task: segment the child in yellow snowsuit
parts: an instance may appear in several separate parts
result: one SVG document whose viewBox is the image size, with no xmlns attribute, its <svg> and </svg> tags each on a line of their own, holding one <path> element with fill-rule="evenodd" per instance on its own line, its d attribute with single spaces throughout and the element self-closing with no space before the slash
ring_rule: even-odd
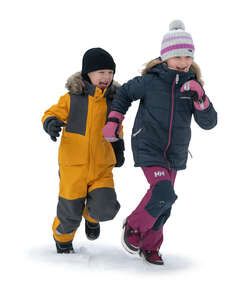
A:
<svg viewBox="0 0 240 300">
<path fill-rule="evenodd" d="M 124 140 L 110 144 L 103 137 L 102 130 L 106 122 L 112 100 L 116 93 L 118 86 L 113 80 L 115 69 L 115 64 L 111 54 L 100 48 L 91 48 L 84 54 L 82 64 L 82 71 L 75 74 L 68 79 L 66 86 L 69 92 L 61 97 L 56 105 L 51 106 L 44 114 L 42 121 L 45 130 L 55 142 L 62 129 L 62 136 L 59 151 L 59 166 L 60 182 L 59 199 L 57 209 L 57 214 L 52 227 L 58 253 L 69 253 L 74 252 L 72 242 L 83 215 L 85 219 L 85 230 L 88 238 L 92 240 L 97 238 L 100 233 L 99 221 L 106 221 L 114 218 L 120 207 L 115 194 L 112 170 L 114 166 L 121 166 L 124 161 Z M 117 130 L 121 138 L 122 136 L 122 127 Z"/>
</svg>

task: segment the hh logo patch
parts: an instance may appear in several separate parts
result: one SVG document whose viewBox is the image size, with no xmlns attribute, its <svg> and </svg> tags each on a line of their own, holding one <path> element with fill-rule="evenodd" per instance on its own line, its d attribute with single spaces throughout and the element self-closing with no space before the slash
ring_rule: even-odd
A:
<svg viewBox="0 0 240 300">
<path fill-rule="evenodd" d="M 165 172 L 163 171 L 155 171 L 154 173 L 154 177 L 158 177 L 165 176 Z"/>
</svg>

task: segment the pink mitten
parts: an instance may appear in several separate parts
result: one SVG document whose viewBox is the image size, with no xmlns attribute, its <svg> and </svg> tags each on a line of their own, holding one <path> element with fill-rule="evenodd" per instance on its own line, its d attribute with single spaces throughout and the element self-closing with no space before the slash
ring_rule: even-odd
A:
<svg viewBox="0 0 240 300">
<path fill-rule="evenodd" d="M 210 104 L 209 100 L 200 84 L 196 81 L 195 80 L 191 80 L 187 82 L 181 87 L 180 91 L 186 95 L 190 96 L 193 99 L 195 108 L 198 110 L 205 110 Z"/>
<path fill-rule="evenodd" d="M 111 111 L 108 117 L 107 122 L 102 131 L 103 135 L 108 142 L 116 142 L 118 139 L 119 141 L 119 134 L 121 130 L 121 125 L 124 118 L 123 114 L 119 112 L 115 111 Z"/>
</svg>

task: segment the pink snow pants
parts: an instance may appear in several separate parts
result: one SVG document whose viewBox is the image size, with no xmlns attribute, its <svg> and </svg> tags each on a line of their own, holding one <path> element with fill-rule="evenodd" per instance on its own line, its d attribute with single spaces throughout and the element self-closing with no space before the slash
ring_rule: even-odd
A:
<svg viewBox="0 0 240 300">
<path fill-rule="evenodd" d="M 140 248 L 147 250 L 159 250 L 163 241 L 163 226 L 166 221 L 170 215 L 172 205 L 175 201 L 177 197 L 173 189 L 177 171 L 171 171 L 159 166 L 155 166 L 151 167 L 143 167 L 142 169 L 146 178 L 151 186 L 135 210 L 127 217 L 127 221 L 132 228 L 140 233 Z"/>
</svg>

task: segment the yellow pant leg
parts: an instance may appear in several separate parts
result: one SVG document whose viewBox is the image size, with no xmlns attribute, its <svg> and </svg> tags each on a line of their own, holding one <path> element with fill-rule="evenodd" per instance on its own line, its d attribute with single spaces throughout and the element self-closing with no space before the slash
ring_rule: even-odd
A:
<svg viewBox="0 0 240 300">
<path fill-rule="evenodd" d="M 60 224 L 60 219 L 59 221 L 58 217 L 55 217 L 52 227 L 54 238 L 56 241 L 64 243 L 64 242 L 68 242 L 73 240 L 75 234 L 77 229 L 75 230 L 71 233 L 66 234 L 62 234 L 58 233 L 57 228 Z"/>
<path fill-rule="evenodd" d="M 59 168 L 60 183 L 59 184 L 59 196 L 65 199 L 67 199 L 71 200 L 81 198 L 85 198 L 87 194 L 87 178 L 88 170 L 87 165 L 83 165 L 65 166 L 60 165 Z"/>
<path fill-rule="evenodd" d="M 97 169 L 97 170 L 95 173 L 91 174 L 91 180 L 89 180 L 89 184 L 88 193 L 95 189 L 104 187 L 108 188 L 112 188 L 114 189 L 113 173 L 112 172 L 113 166 L 111 166 L 100 169 L 102 168 Z"/>
<path fill-rule="evenodd" d="M 57 210 L 57 215 L 54 220 L 52 228 L 54 237 L 57 241 L 62 242 L 68 242 L 73 240 L 76 231 L 80 224 L 85 206 L 85 202 L 87 194 L 87 166 L 60 166 L 59 173 L 60 177 L 59 200 Z M 85 218 L 91 222 L 97 222 L 88 216 L 87 209 L 84 214 Z"/>
</svg>

